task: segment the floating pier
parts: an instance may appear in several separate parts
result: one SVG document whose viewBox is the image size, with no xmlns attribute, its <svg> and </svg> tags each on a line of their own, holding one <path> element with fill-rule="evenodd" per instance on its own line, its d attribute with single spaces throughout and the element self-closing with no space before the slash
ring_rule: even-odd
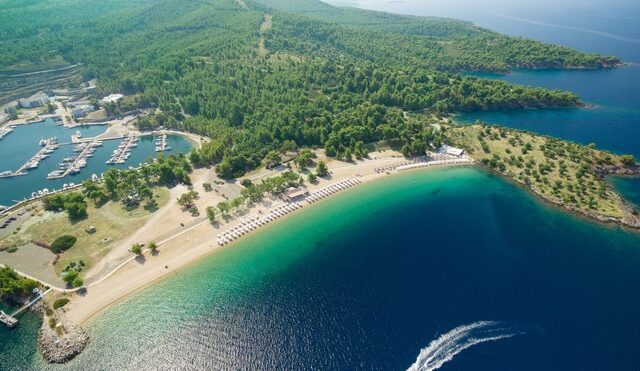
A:
<svg viewBox="0 0 640 371">
<path fill-rule="evenodd" d="M 159 152 L 169 151 L 173 149 L 171 147 L 167 145 L 167 135 L 163 133 L 158 137 L 156 137 L 155 148 L 155 152 Z"/>
<path fill-rule="evenodd" d="M 50 288 L 43 293 L 37 288 L 32 291 L 38 296 L 31 301 L 10 315 L 0 310 L 0 322 L 10 328 L 17 326 L 18 322 L 17 316 L 28 309 L 34 304 L 48 294 L 52 289 Z"/>
<path fill-rule="evenodd" d="M 12 316 L 5 313 L 6 312 L 0 311 L 0 323 L 2 323 L 8 327 L 11 328 L 15 327 L 18 323 L 18 320 Z"/>
<path fill-rule="evenodd" d="M 103 142 L 97 141 L 92 142 L 79 144 L 75 150 L 81 152 L 75 157 L 67 158 L 63 160 L 64 168 L 61 164 L 61 169 L 56 171 L 50 172 L 46 179 L 57 179 L 65 177 L 70 174 L 75 174 L 79 173 L 81 168 L 86 166 L 86 158 L 90 157 L 93 153 L 95 151 L 95 147 L 101 146 Z"/>
<path fill-rule="evenodd" d="M 131 155 L 131 148 L 136 147 L 138 138 L 136 136 L 132 136 L 125 139 L 120 145 L 113 153 L 111 157 L 106 163 L 109 164 L 124 164 L 128 159 Z"/>
<path fill-rule="evenodd" d="M 41 161 L 45 159 L 58 148 L 57 139 L 55 138 L 51 138 L 47 139 L 42 139 L 39 144 L 42 145 L 42 149 L 41 149 L 29 160 L 18 169 L 15 171 L 8 171 L 0 172 L 0 178 L 4 178 L 11 177 L 27 175 L 27 170 L 34 169 L 38 167 Z"/>
</svg>

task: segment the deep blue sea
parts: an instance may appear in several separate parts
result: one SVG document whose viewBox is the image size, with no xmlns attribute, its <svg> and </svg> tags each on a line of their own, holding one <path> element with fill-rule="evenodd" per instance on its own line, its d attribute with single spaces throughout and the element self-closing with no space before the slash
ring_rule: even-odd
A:
<svg viewBox="0 0 640 371">
<path fill-rule="evenodd" d="M 92 319 L 87 328 L 93 340 L 84 353 L 66 366 L 46 366 L 34 347 L 38 321 L 28 314 L 17 330 L 0 329 L 0 369 L 49 369 L 96 370 L 148 369 L 251 369 L 402 370 L 414 365 L 423 370 L 639 370 L 640 359 L 640 233 L 588 222 L 546 205 L 517 186 L 478 168 L 418 170 L 365 185 L 305 210 L 225 249 L 161 282 L 130 297 Z M 495 116 L 503 124 L 597 145 L 617 152 L 638 154 L 638 70 L 633 67 L 607 71 L 514 73 L 503 78 L 539 86 L 558 87 L 576 91 L 596 107 L 583 110 L 512 112 Z M 492 15 L 493 7 L 463 2 L 458 15 L 500 31 L 621 56 L 632 62 L 639 45 L 606 34 L 640 37 L 637 3 L 614 9 L 610 3 L 598 7 L 577 5 L 572 9 L 560 5 L 535 11 L 514 10 Z M 367 0 L 369 7 L 430 16 L 437 2 Z M 632 202 L 640 202 L 638 179 L 615 178 L 616 185 Z M 505 16 L 530 19 L 523 22 Z M 453 4 L 446 11 L 456 13 Z"/>
<path fill-rule="evenodd" d="M 36 350 L 24 344 L 31 334 L 34 343 L 38 324 L 29 317 L 16 331 L 0 328 L 0 369 L 57 369 L 88 370 L 161 369 L 306 369 L 346 370 L 361 369 L 400 370 L 410 367 L 424 348 L 425 371 L 440 365 L 451 370 L 635 370 L 639 362 L 640 326 L 640 234 L 597 225 L 545 206 L 522 189 L 477 168 L 418 170 L 367 184 L 305 210 L 237 243 L 121 302 L 89 321 L 88 329 L 93 340 L 83 354 L 65 366 L 46 366 Z"/>
</svg>

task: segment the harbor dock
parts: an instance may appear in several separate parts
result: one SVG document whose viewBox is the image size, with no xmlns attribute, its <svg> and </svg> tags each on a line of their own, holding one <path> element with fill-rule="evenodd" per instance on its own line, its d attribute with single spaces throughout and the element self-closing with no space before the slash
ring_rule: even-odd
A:
<svg viewBox="0 0 640 371">
<path fill-rule="evenodd" d="M 156 137 L 155 147 L 155 151 L 158 152 L 170 151 L 172 149 L 167 143 L 167 135 L 163 132 L 160 136 Z"/>
<path fill-rule="evenodd" d="M 47 179 L 56 179 L 63 178 L 71 174 L 76 174 L 80 172 L 80 168 L 86 167 L 86 159 L 92 156 L 96 148 L 102 145 L 102 141 L 94 141 L 76 145 L 74 150 L 80 153 L 74 157 L 65 158 L 60 165 L 60 169 L 52 172 L 48 174 Z"/>
<path fill-rule="evenodd" d="M 9 134 L 13 131 L 13 127 L 9 126 L 2 128 L 0 128 L 0 140 Z"/>
<path fill-rule="evenodd" d="M 10 328 L 17 326 L 18 322 L 17 316 L 28 309 L 34 304 L 41 299 L 50 292 L 53 290 L 50 288 L 43 293 L 37 288 L 32 291 L 37 295 L 34 299 L 10 315 L 0 310 L 0 323 L 1 323 Z"/>
<path fill-rule="evenodd" d="M 128 159 L 131 155 L 131 149 L 137 146 L 137 142 L 138 140 L 137 136 L 133 135 L 129 137 L 126 137 L 116 150 L 114 150 L 110 159 L 105 163 L 110 164 L 124 164 Z"/>
<path fill-rule="evenodd" d="M 34 169 L 38 167 L 41 161 L 45 159 L 58 148 L 57 139 L 55 138 L 51 138 L 47 139 L 43 139 L 39 142 L 42 147 L 34 156 L 19 168 L 15 171 L 6 171 L 0 172 L 0 178 L 5 178 L 18 176 L 22 176 L 27 174 L 27 170 Z"/>
</svg>

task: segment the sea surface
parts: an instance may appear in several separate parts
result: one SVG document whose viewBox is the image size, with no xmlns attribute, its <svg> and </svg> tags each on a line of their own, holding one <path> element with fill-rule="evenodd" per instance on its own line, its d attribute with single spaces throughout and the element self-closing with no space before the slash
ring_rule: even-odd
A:
<svg viewBox="0 0 640 371">
<path fill-rule="evenodd" d="M 93 318 L 87 327 L 92 340 L 85 352 L 64 367 L 46 366 L 35 348 L 38 320 L 28 313 L 16 330 L 0 329 L 0 369 L 71 369 L 75 370 L 168 369 L 350 369 L 537 370 L 637 370 L 640 363 L 640 234 L 615 227 L 598 225 L 550 207 L 517 186 L 478 168 L 418 170 L 358 187 L 316 205 L 225 248 L 194 265 L 130 297 Z M 626 62 L 640 61 L 638 44 L 628 40 L 640 38 L 638 3 L 563 4 L 542 0 L 524 9 L 507 2 L 358 0 L 360 6 L 419 15 L 444 15 L 467 19 L 499 31 L 623 57 Z M 509 112 L 472 117 L 586 143 L 592 142 L 613 152 L 639 154 L 638 106 L 638 67 L 632 66 L 614 70 L 563 72 L 516 72 L 500 78 L 520 83 L 577 91 L 592 107 L 575 110 Z M 619 190 L 632 202 L 640 203 L 640 181 L 632 178 L 611 178 Z"/>
<path fill-rule="evenodd" d="M 640 336 L 640 235 L 616 228 L 596 225 L 542 204 L 524 190 L 478 168 L 418 170 L 364 185 L 318 204 L 227 247 L 196 264 L 119 303 L 91 320 L 88 327 L 92 340 L 85 352 L 61 369 L 86 370 L 163 369 L 406 369 L 414 363 L 423 348 L 424 370 L 441 364 L 442 369 L 471 370 L 515 369 L 520 370 L 631 369 L 638 367 Z M 47 368 L 36 350 L 23 344 L 34 344 L 38 324 L 29 317 L 14 331 L 0 328 L 0 369 Z"/>
<path fill-rule="evenodd" d="M 9 178 L 0 178 L 0 205 L 9 206 L 25 198 L 29 198 L 33 192 L 46 188 L 50 190 L 62 188 L 64 184 L 74 183 L 78 184 L 95 174 L 99 175 L 110 167 L 125 168 L 138 165 L 156 156 L 154 140 L 152 136 L 140 137 L 138 146 L 132 149 L 131 156 L 125 164 L 107 165 L 106 162 L 122 140 L 112 140 L 104 141 L 104 145 L 98 148 L 92 157 L 87 159 L 87 167 L 83 168 L 79 174 L 72 175 L 59 179 L 46 179 L 50 172 L 58 169 L 58 165 L 63 159 L 74 155 L 74 146 L 70 144 L 60 146 L 50 157 L 43 160 L 38 168 L 33 170 L 28 170 L 28 175 Z M 0 172 L 8 170 L 15 171 L 31 158 L 40 150 L 39 141 L 43 138 L 57 137 L 60 144 L 71 142 L 71 136 L 80 130 L 83 137 L 92 137 L 103 133 L 107 127 L 102 125 L 90 125 L 71 129 L 58 125 L 50 118 L 42 122 L 17 126 L 14 131 L 0 140 Z M 167 144 L 172 147 L 174 152 L 187 152 L 192 146 L 188 140 L 181 136 L 171 135 L 167 137 Z"/>
</svg>

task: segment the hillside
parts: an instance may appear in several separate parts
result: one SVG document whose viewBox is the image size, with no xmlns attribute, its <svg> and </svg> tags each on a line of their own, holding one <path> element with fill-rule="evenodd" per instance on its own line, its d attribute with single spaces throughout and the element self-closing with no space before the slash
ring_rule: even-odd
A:
<svg viewBox="0 0 640 371">
<path fill-rule="evenodd" d="M 443 114 L 457 111 L 578 106 L 580 98 L 571 93 L 524 87 L 455 74 L 465 70 L 504 71 L 511 67 L 599 68 L 615 64 L 618 59 L 581 53 L 573 50 L 501 35 L 464 22 L 446 19 L 410 17 L 346 8 L 336 8 L 314 0 L 277 0 L 246 1 L 224 0 L 115 0 L 108 2 L 93 0 L 11 0 L 0 2 L 0 69 L 9 70 L 17 64 L 40 63 L 61 58 L 68 64 L 82 63 L 84 79 L 97 78 L 100 94 L 119 92 L 130 96 L 114 109 L 157 108 L 158 113 L 138 122 L 144 129 L 161 125 L 202 134 L 213 139 L 191 158 L 199 165 L 217 165 L 218 174 L 228 179 L 260 166 L 269 152 L 289 151 L 304 146 L 323 146 L 331 156 L 344 159 L 366 155 L 363 144 L 383 139 L 409 144 L 424 128 L 405 119 L 407 111 Z"/>
</svg>

